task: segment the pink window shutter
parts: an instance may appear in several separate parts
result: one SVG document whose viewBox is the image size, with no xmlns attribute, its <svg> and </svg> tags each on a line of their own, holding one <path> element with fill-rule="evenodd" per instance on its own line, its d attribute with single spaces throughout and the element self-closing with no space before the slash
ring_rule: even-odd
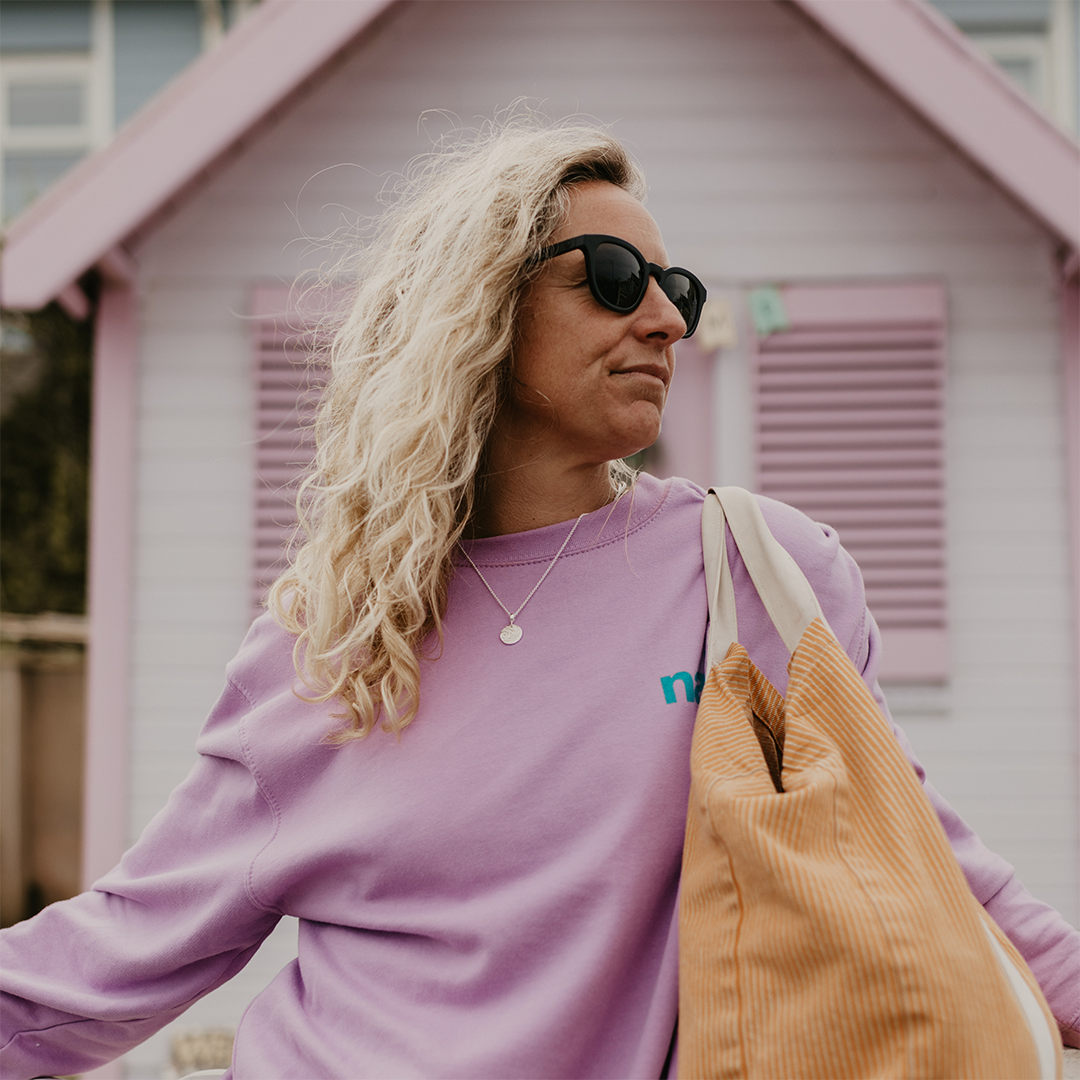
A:
<svg viewBox="0 0 1080 1080">
<path fill-rule="evenodd" d="M 314 448 L 311 426 L 327 372 L 325 365 L 312 361 L 317 335 L 291 305 L 289 288 L 265 285 L 254 290 L 252 330 L 255 431 L 254 444 L 254 520 L 251 568 L 251 600 L 253 616 L 261 612 L 268 589 L 287 564 L 288 552 L 297 528 L 296 498 L 298 487 L 313 462 Z"/>
<path fill-rule="evenodd" d="M 882 679 L 894 681 L 942 681 L 948 677 L 943 416 L 946 314 L 944 289 L 937 282 L 904 285 L 790 286 L 781 291 L 790 328 L 758 338 L 756 353 L 756 441 L 759 490 L 833 526 L 862 569 L 870 608 L 881 629 L 884 645 Z"/>
</svg>

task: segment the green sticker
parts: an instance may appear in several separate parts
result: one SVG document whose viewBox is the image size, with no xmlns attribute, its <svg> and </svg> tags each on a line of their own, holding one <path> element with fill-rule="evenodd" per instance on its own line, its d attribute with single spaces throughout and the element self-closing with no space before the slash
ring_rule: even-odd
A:
<svg viewBox="0 0 1080 1080">
<path fill-rule="evenodd" d="M 789 329 L 791 324 L 786 312 L 781 293 L 776 287 L 768 286 L 752 290 L 749 295 L 749 305 L 755 329 L 759 337 L 765 337 L 775 332 Z"/>
</svg>

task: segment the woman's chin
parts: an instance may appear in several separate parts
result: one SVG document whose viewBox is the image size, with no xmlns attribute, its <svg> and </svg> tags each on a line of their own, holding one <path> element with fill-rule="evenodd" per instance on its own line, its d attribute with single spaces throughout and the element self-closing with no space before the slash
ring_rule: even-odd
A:
<svg viewBox="0 0 1080 1080">
<path fill-rule="evenodd" d="M 660 437 L 660 426 L 657 422 L 655 425 L 650 425 L 647 430 L 640 432 L 633 441 L 633 449 L 632 453 L 637 453 L 654 445 Z"/>
<path fill-rule="evenodd" d="M 629 448 L 615 456 L 623 458 L 629 457 L 653 446 L 660 437 L 660 417 L 657 413 L 647 424 L 636 426 L 632 432 L 627 432 L 627 437 L 622 446 Z"/>
</svg>

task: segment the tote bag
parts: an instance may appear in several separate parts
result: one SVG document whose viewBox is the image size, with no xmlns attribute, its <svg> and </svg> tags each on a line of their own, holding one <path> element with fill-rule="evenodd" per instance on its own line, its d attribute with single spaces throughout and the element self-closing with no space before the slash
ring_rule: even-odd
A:
<svg viewBox="0 0 1080 1080">
<path fill-rule="evenodd" d="M 792 558 L 771 535 L 752 494 L 736 487 L 710 491 L 702 519 L 710 607 L 709 672 L 696 719 L 691 758 L 692 783 L 681 877 L 678 1077 L 843 1078 L 1060 1078 L 1061 1046 L 1055 1022 L 1027 965 L 971 894 L 936 815 L 873 697 L 826 623 L 812 589 Z M 738 643 L 734 596 L 724 541 L 725 519 L 756 588 L 791 657 L 786 700 L 770 685 Z"/>
</svg>

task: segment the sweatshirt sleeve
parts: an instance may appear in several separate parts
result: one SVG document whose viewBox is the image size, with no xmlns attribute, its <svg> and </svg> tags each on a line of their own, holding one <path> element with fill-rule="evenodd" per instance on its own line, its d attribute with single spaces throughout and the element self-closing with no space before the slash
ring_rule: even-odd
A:
<svg viewBox="0 0 1080 1080">
<path fill-rule="evenodd" d="M 814 588 L 826 618 L 882 709 L 936 812 L 971 891 L 1025 959 L 1036 978 L 1059 1025 L 1065 1045 L 1080 1046 L 1080 934 L 1053 909 L 1032 896 L 1016 878 L 1014 868 L 986 846 L 928 780 L 904 732 L 894 724 L 878 681 L 881 653 L 881 635 L 866 605 L 861 573 L 831 528 L 810 522 L 791 507 L 762 498 L 762 510 L 771 528 L 801 567 Z"/>
<path fill-rule="evenodd" d="M 876 679 L 877 663 L 873 661 L 863 673 L 918 777 L 929 800 L 940 820 L 955 856 L 973 894 L 1023 956 L 1039 984 L 1061 1031 L 1064 1045 L 1080 1047 L 1080 934 L 1053 908 L 1035 898 L 1016 878 L 1014 868 L 1004 859 L 989 849 L 928 780 L 903 731 L 892 722 L 886 702 Z M 871 656 L 880 649 L 877 625 L 869 618 L 869 651 Z"/>
<path fill-rule="evenodd" d="M 254 857 L 274 836 L 277 815 L 248 760 L 243 743 L 243 722 L 251 706 L 243 692 L 230 682 L 212 712 L 198 744 L 199 762 L 118 866 L 82 895 L 53 905 L 0 935 L 0 1077 L 15 1079 L 78 1073 L 115 1058 L 152 1034 L 244 967 L 281 915 L 267 908 L 253 893 L 249 876 Z"/>
</svg>

